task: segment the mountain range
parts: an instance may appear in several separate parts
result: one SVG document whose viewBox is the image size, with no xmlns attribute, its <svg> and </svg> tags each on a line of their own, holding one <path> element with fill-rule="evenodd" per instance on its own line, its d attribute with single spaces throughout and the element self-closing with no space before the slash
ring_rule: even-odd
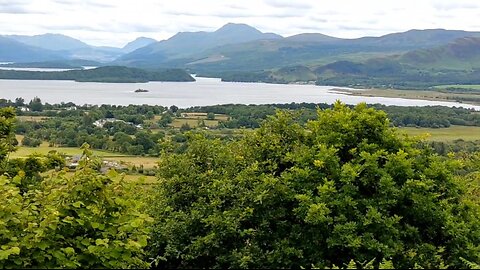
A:
<svg viewBox="0 0 480 270">
<path fill-rule="evenodd" d="M 148 69 L 171 68 L 180 68 L 195 73 L 213 76 L 219 76 L 227 80 L 238 80 L 283 82 L 327 80 L 341 76 L 353 76 L 355 81 L 373 76 L 398 76 L 395 74 L 407 74 L 437 71 L 467 72 L 480 68 L 480 32 L 437 29 L 413 30 L 376 37 L 365 37 L 353 39 L 346 39 L 329 36 L 318 33 L 306 33 L 285 37 L 271 33 L 264 33 L 248 25 L 230 23 L 212 32 L 181 32 L 166 40 L 158 41 L 146 38 L 139 38 L 122 48 L 91 46 L 79 40 L 56 34 L 48 34 L 36 36 L 0 36 L 0 62 L 26 62 L 88 60 L 98 61 L 100 65 L 111 65 L 137 67 Z"/>
<path fill-rule="evenodd" d="M 111 47 L 93 46 L 87 44 L 79 40 L 60 34 L 49 34 L 37 35 L 33 36 L 17 35 L 0 36 L 0 61 L 5 62 L 30 62 L 49 61 L 72 60 L 87 60 L 101 62 L 110 62 L 116 59 L 122 55 L 156 42 L 156 40 L 142 37 L 135 40 L 129 43 L 122 48 Z"/>
</svg>

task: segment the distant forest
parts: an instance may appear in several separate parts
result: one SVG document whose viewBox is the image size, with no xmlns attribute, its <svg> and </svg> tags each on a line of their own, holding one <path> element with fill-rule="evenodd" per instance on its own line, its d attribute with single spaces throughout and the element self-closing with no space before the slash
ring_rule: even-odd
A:
<svg viewBox="0 0 480 270">
<path fill-rule="evenodd" d="M 79 82 L 95 82 L 118 83 L 143 83 L 151 81 L 164 81 L 185 82 L 194 81 L 193 77 L 183 70 L 179 69 L 168 69 L 156 71 L 148 71 L 140 69 L 116 66 L 108 66 L 85 70 L 73 70 L 58 72 L 19 71 L 9 70 L 0 70 L 0 79 L 31 80 L 71 80 Z"/>
</svg>

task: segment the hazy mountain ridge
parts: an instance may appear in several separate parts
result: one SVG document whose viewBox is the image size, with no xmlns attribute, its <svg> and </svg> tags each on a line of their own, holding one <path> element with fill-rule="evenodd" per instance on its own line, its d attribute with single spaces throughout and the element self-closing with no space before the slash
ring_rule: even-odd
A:
<svg viewBox="0 0 480 270">
<path fill-rule="evenodd" d="M 263 33 L 253 27 L 243 24 L 235 24 L 229 23 L 213 32 L 181 32 L 166 40 L 155 43 L 135 51 L 120 58 L 118 62 L 127 64 L 146 63 L 152 65 L 152 62 L 165 62 L 172 59 L 187 58 L 193 59 L 199 57 L 195 55 L 209 49 L 228 44 L 236 44 L 243 43 L 255 40 L 272 39 L 279 39 L 283 37 L 270 33 Z"/>
<path fill-rule="evenodd" d="M 93 46 L 74 38 L 59 34 L 49 34 L 31 36 L 19 35 L 2 36 L 3 43 L 0 43 L 0 51 L 9 52 L 10 60 L 2 55 L 0 55 L 0 61 L 29 62 L 34 62 L 48 60 L 77 59 L 95 61 L 106 63 L 113 61 L 124 54 L 152 43 L 155 41 L 145 38 L 139 38 L 127 44 L 124 48 L 120 48 L 105 46 Z M 18 50 L 12 49 L 8 49 L 7 45 L 1 45 L 8 41 L 17 45 L 21 44 L 24 46 L 19 46 Z M 28 55 L 28 57 L 18 57 L 24 54 Z M 29 53 L 21 51 L 29 51 Z"/>
<path fill-rule="evenodd" d="M 129 53 L 134 51 L 143 47 L 145 47 L 154 43 L 158 41 L 157 40 L 150 38 L 144 37 L 140 37 L 130 42 L 123 47 L 122 50 L 125 53 Z"/>
<path fill-rule="evenodd" d="M 0 36 L 0 62 L 23 62 L 27 61 L 31 62 L 38 61 L 45 61 L 62 59 L 62 57 L 54 52 L 40 48 L 27 45 L 9 38 L 4 37 Z"/>
<path fill-rule="evenodd" d="M 30 46 L 36 47 L 48 50 L 57 51 L 66 51 L 70 50 L 85 49 L 91 46 L 81 41 L 64 35 L 47 33 L 48 34 L 30 36 L 20 35 L 16 35 L 4 36 L 11 39 L 12 39 Z"/>
</svg>

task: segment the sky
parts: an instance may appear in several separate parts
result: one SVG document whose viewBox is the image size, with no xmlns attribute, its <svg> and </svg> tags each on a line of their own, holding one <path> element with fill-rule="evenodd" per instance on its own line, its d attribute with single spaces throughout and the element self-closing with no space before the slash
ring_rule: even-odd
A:
<svg viewBox="0 0 480 270">
<path fill-rule="evenodd" d="M 353 38 L 367 36 L 378 36 L 389 33 L 406 31 L 412 29 L 429 29 L 436 28 L 480 31 L 480 0 L 15 0 L 14 0 L 0 0 L 0 35 L 16 34 L 27 35 L 50 33 L 64 34 L 81 40 L 92 45 L 122 47 L 128 42 L 138 37 L 143 36 L 160 40 L 167 39 L 178 32 L 193 31 L 213 31 L 230 22 L 248 24 L 264 32 L 272 32 L 285 36 L 289 36 L 301 33 L 320 33 L 343 38 Z"/>
</svg>

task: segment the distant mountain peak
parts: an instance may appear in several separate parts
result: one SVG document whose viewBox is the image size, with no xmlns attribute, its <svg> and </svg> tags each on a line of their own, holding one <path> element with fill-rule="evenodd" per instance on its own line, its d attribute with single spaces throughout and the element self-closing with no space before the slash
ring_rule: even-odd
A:
<svg viewBox="0 0 480 270">
<path fill-rule="evenodd" d="M 225 32 L 238 31 L 253 31 L 259 33 L 261 33 L 261 31 L 249 25 L 241 23 L 228 23 L 226 24 L 214 32 L 217 33 Z"/>
<path fill-rule="evenodd" d="M 338 38 L 326 35 L 319 33 L 302 33 L 304 34 L 299 34 L 285 38 L 288 40 L 298 42 L 323 42 L 334 41 L 341 40 Z"/>
<path fill-rule="evenodd" d="M 17 41 L 25 44 L 31 46 L 38 47 L 44 49 L 56 51 L 67 50 L 71 50 L 84 48 L 88 48 L 89 45 L 77 39 L 61 34 L 48 33 L 44 34 L 31 36 L 17 35 L 7 36 Z"/>
<path fill-rule="evenodd" d="M 128 53 L 134 51 L 138 49 L 152 44 L 157 42 L 157 40 L 151 38 L 143 37 L 139 37 L 125 45 L 122 49 L 123 52 Z"/>
<path fill-rule="evenodd" d="M 270 40 L 282 38 L 281 36 L 275 34 L 263 33 L 255 28 L 246 24 L 228 23 L 217 30 L 213 32 L 180 32 L 166 40 L 155 43 L 139 49 L 121 57 L 119 61 L 154 62 L 159 63 L 159 62 L 173 59 L 186 58 L 190 57 L 198 53 L 221 46 L 232 44 L 237 44 L 249 42 L 257 40 Z"/>
</svg>

